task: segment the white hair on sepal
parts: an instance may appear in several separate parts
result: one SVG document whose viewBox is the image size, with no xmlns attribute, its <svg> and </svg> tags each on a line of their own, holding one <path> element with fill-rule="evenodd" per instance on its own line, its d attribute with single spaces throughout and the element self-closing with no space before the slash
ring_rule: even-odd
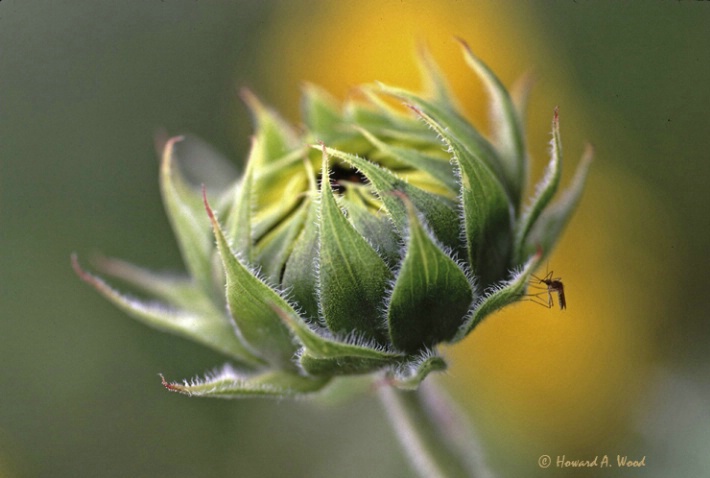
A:
<svg viewBox="0 0 710 478">
<path fill-rule="evenodd" d="M 258 264 L 248 264 L 239 257 L 242 255 L 235 255 L 235 257 L 240 263 L 251 275 L 278 295 L 280 299 L 284 300 L 288 304 L 293 307 L 293 304 L 289 300 L 289 294 L 287 289 L 283 288 L 281 284 L 274 283 L 271 279 L 265 276 L 262 272 L 262 265 Z"/>
<path fill-rule="evenodd" d="M 362 331 L 352 330 L 344 336 L 334 335 L 333 340 L 349 345 L 360 348 L 363 348 L 386 354 L 399 354 L 400 352 L 388 344 L 382 344 L 366 336 Z"/>
<path fill-rule="evenodd" d="M 400 234 L 398 234 L 399 252 L 398 254 L 400 258 L 392 271 L 393 275 L 387 282 L 383 296 L 383 300 L 379 308 L 379 318 L 381 322 L 381 327 L 387 332 L 388 338 L 390 333 L 389 322 L 389 311 L 395 287 L 408 251 L 409 238 L 410 236 L 409 219 L 406 218 L 408 227 Z"/>
<path fill-rule="evenodd" d="M 399 351 L 395 350 L 390 345 L 384 345 L 367 336 L 364 332 L 356 330 L 352 330 L 345 334 L 336 333 L 326 326 L 322 326 L 315 324 L 305 323 L 309 330 L 316 335 L 325 340 L 341 344 L 349 345 L 360 348 L 364 348 L 387 354 L 399 354 Z"/>
<path fill-rule="evenodd" d="M 290 294 L 294 286 L 290 286 L 288 290 L 289 295 L 280 297 L 285 301 L 287 305 L 291 307 L 298 317 L 302 319 L 303 322 L 308 324 L 312 323 L 313 319 L 307 315 L 305 310 L 302 307 Z M 319 318 L 315 318 L 316 321 Z"/>
<path fill-rule="evenodd" d="M 245 255 L 244 251 L 235 250 L 231 243 L 231 239 L 227 237 L 225 232 L 217 216 L 218 213 L 206 203 L 207 206 L 213 215 L 216 226 L 224 240 L 227 246 L 227 252 L 231 254 L 240 264 L 243 267 L 248 271 L 256 278 L 270 287 L 269 283 L 262 277 L 260 277 L 261 273 L 261 266 L 252 264 Z M 217 238 L 215 237 L 213 242 L 217 242 Z M 253 238 L 249 239 L 253 242 Z M 221 255 L 218 253 L 222 261 Z M 217 251 L 220 248 L 216 247 Z M 226 286 L 226 280 L 225 282 L 225 288 Z"/>
<path fill-rule="evenodd" d="M 459 186 L 459 192 L 458 201 L 456 201 L 459 223 L 460 224 L 458 233 L 459 239 L 459 243 L 462 244 L 464 249 L 470 254 L 467 234 L 466 231 L 466 215 L 464 201 L 464 197 L 463 174 L 461 170 L 461 163 L 453 148 L 453 145 L 446 139 L 439 137 L 447 146 L 446 152 L 449 153 L 450 157 L 449 161 L 453 168 L 454 175 Z M 464 260 L 467 262 L 469 259 L 467 256 Z M 469 269 L 473 264 L 468 264 Z"/>
<path fill-rule="evenodd" d="M 399 263 L 404 259 L 406 247 L 406 244 L 404 236 L 398 228 L 390 211 L 385 207 L 384 203 L 381 199 L 380 195 L 375 191 L 375 193 L 380 200 L 382 204 L 380 210 L 384 211 L 383 216 L 386 221 L 388 221 L 390 227 L 394 234 L 396 240 L 397 246 L 397 263 Z M 396 265 L 394 268 L 390 268 L 393 274 L 397 268 Z"/>
<path fill-rule="evenodd" d="M 389 265 L 390 261 L 388 255 L 384 252 L 382 248 L 379 244 L 372 242 L 371 238 L 357 230 L 353 224 L 351 223 L 354 229 L 363 239 L 369 247 L 373 249 L 378 256 L 385 264 L 392 272 L 393 268 Z M 399 234 L 394 235 L 398 240 L 400 239 Z M 398 254 L 399 258 L 402 258 L 401 254 Z M 387 218 L 389 221 L 390 219 L 388 216 Z M 396 227 L 394 230 L 396 231 Z"/>
<path fill-rule="evenodd" d="M 322 283 L 320 267 L 320 261 L 316 261 L 316 293 L 318 309 L 318 320 L 327 330 L 327 322 L 322 304 Z M 387 256 L 383 254 L 377 244 L 373 244 L 369 238 L 356 229 L 349 217 L 347 210 L 341 207 L 341 211 L 348 222 L 353 229 L 378 256 L 391 271 L 391 268 L 388 263 Z M 378 306 L 377 311 L 380 324 L 376 325 L 377 329 L 383 332 L 388 332 L 388 327 L 381 325 L 382 318 L 384 312 L 385 322 L 386 325 L 386 311 L 383 312 L 382 306 Z M 318 221 L 318 249 L 321 249 L 322 234 L 320 232 L 322 207 L 317 207 Z M 333 336 L 333 340 L 353 345 L 357 345 L 350 342 L 351 338 L 346 337 L 340 338 Z M 373 348 L 373 344 L 367 344 L 368 348 Z M 318 201 L 323 201 L 319 195 Z M 391 220 L 387 211 L 387 218 Z"/>
<path fill-rule="evenodd" d="M 274 283 L 262 274 L 260 265 L 249 265 L 244 262 L 240 253 L 234 254 L 235 258 L 253 277 L 271 290 L 295 313 L 300 317 L 304 317 L 304 312 L 299 305 L 290 295 L 289 290 L 284 288 L 279 285 Z M 243 335 L 239 326 L 234 318 L 229 301 L 226 299 L 225 308 L 235 333 L 242 344 L 253 354 L 258 357 L 263 357 L 263 352 L 249 343 Z M 303 346 L 295 335 L 289 329 L 289 335 L 293 344 L 297 346 Z M 226 297 L 228 285 L 225 280 L 225 295 Z"/>
<path fill-rule="evenodd" d="M 473 306 L 482 294 L 480 287 L 479 278 L 473 272 L 467 262 L 460 260 L 456 260 L 457 264 L 464 274 L 471 288 L 472 294 L 472 302 L 471 306 Z"/>
<path fill-rule="evenodd" d="M 535 185 L 533 194 L 527 198 L 526 203 L 523 208 L 523 212 L 520 217 L 522 225 L 527 221 L 534 210 L 539 198 L 541 198 L 544 192 L 552 183 L 556 174 L 560 173 L 562 166 L 562 151 L 560 150 L 555 154 L 556 150 L 555 137 L 555 130 L 553 125 L 553 131 L 549 133 L 551 138 L 548 144 L 549 157 L 551 158 L 547 164 L 542 176 Z M 555 118 L 557 118 L 557 110 L 555 110 Z M 554 188 L 556 193 L 557 188 L 557 184 Z M 535 224 L 534 220 L 530 227 Z M 526 198 L 521 197 L 521 201 Z M 548 201 L 553 198 L 551 196 Z"/>
<path fill-rule="evenodd" d="M 382 197 L 382 195 L 373 185 L 372 192 L 380 202 L 380 208 L 378 212 L 384 211 L 383 216 L 390 221 L 395 235 L 400 241 L 401 246 L 404 242 L 403 235 L 397 227 L 391 212 L 387 208 Z M 403 178 L 399 176 L 393 171 L 386 169 L 381 165 L 356 155 L 355 156 L 359 159 L 370 164 L 374 167 L 386 171 L 393 176 L 404 183 L 409 184 L 406 178 Z M 388 262 L 383 254 L 379 253 L 377 246 L 371 243 L 370 239 L 364 235 L 360 234 L 366 241 L 378 254 L 386 264 Z M 372 182 L 365 172 L 357 168 L 357 166 L 344 159 L 352 166 L 372 183 Z M 399 259 L 401 260 L 405 257 L 400 247 Z M 384 194 L 389 194 L 389 192 L 385 192 Z"/>
<path fill-rule="evenodd" d="M 218 395 L 222 391 L 234 391 L 233 395 L 221 398 L 234 398 L 239 396 L 239 391 L 233 389 L 240 388 L 243 390 L 267 392 L 269 394 L 274 394 L 274 398 L 279 398 L 278 394 L 285 391 L 267 383 L 250 383 L 250 379 L 258 375 L 257 373 L 246 374 L 239 371 L 228 363 L 219 368 L 206 372 L 202 377 L 196 376 L 188 380 L 183 378 L 182 385 L 178 387 L 180 392 L 191 396 L 196 395 L 189 389 L 197 387 L 210 387 L 197 393 L 198 396 Z M 166 387 L 174 390 L 170 385 L 161 374 L 161 379 Z"/>
<path fill-rule="evenodd" d="M 477 299 L 480 295 L 478 280 L 466 262 L 461 260 L 458 255 L 452 248 L 441 243 L 433 232 L 425 216 L 413 205 L 418 220 L 424 232 L 437 248 L 449 258 L 459 269 L 465 277 L 471 289 L 471 303 L 468 308 L 468 313 L 463 317 L 468 317 L 474 309 Z M 382 318 L 389 332 L 389 310 L 397 280 L 409 249 L 411 230 L 408 217 L 407 221 L 408 226 L 402 239 L 403 243 L 402 260 L 398 263 L 393 275 L 393 279 L 388 280 L 384 296 Z"/>
<path fill-rule="evenodd" d="M 316 240 L 318 253 L 314 264 L 314 269 L 315 279 L 314 292 L 316 300 L 317 309 L 317 325 L 327 330 L 327 322 L 323 308 L 322 301 L 322 282 L 320 252 L 322 247 L 321 220 L 321 214 L 322 213 L 320 193 L 317 198 L 317 204 L 316 211 L 317 219 Z"/>
<path fill-rule="evenodd" d="M 414 379 L 420 371 L 421 367 L 429 361 L 436 358 L 440 359 L 444 362 L 444 358 L 434 349 L 430 347 L 424 347 L 418 351 L 416 355 L 412 356 L 406 361 L 399 362 L 390 367 L 390 369 L 398 381 L 403 382 Z M 440 370 L 444 372 L 446 370 Z"/>
<path fill-rule="evenodd" d="M 368 348 L 385 353 L 396 353 L 398 352 L 373 340 L 365 337 L 364 333 L 357 331 L 351 331 L 344 336 L 333 331 L 328 327 L 321 299 L 322 291 L 320 264 L 319 259 L 314 265 L 316 274 L 316 286 L 315 284 L 318 312 L 317 323 L 315 324 L 305 321 L 304 322 L 312 332 L 324 339 L 339 343 Z M 317 240 L 320 241 L 320 233 Z"/>
<path fill-rule="evenodd" d="M 403 101 L 402 104 L 413 112 L 414 116 L 430 130 L 435 133 L 437 139 L 443 143 L 448 145 L 448 143 L 443 137 L 425 118 L 423 109 L 416 105 L 407 101 Z M 440 125 L 442 128 L 442 130 L 448 130 L 448 128 Z M 436 121 L 434 119 L 430 117 L 432 121 Z"/>
<path fill-rule="evenodd" d="M 226 300 L 224 305 L 225 311 L 228 317 L 234 333 L 237 338 L 242 345 L 251 353 L 255 356 L 263 359 L 262 351 L 255 347 L 247 340 L 236 321 L 235 316 L 232 312 L 231 307 L 228 300 Z"/>
<path fill-rule="evenodd" d="M 285 287 L 284 288 L 282 284 L 282 288 L 281 290 L 283 294 L 283 298 L 288 300 L 292 300 L 292 295 L 294 287 L 294 285 L 292 285 Z"/>
<path fill-rule="evenodd" d="M 297 349 L 293 356 L 292 355 L 291 361 L 296 367 L 298 371 L 303 373 L 307 375 L 307 372 L 303 369 L 301 364 L 301 360 L 303 356 L 306 352 L 306 350 L 305 346 L 298 349 Z"/>
<path fill-rule="evenodd" d="M 325 317 L 325 313 L 323 309 L 322 300 L 322 288 L 321 277 L 320 260 L 317 260 L 315 264 L 314 264 L 316 279 L 314 288 L 314 292 L 316 297 L 317 313 L 317 317 L 315 317 L 316 325 L 327 329 L 327 321 Z"/>
<path fill-rule="evenodd" d="M 439 355 L 436 351 L 429 347 L 424 347 L 418 351 L 416 355 L 412 356 L 409 360 L 397 364 L 395 367 L 403 372 L 410 371 L 416 371 L 420 365 L 430 359 L 435 357 L 439 357 Z"/>
<path fill-rule="evenodd" d="M 453 262 L 454 262 L 464 275 L 471 288 L 473 299 L 478 293 L 478 280 L 471 269 L 469 264 L 458 256 L 458 254 L 452 247 L 445 245 L 439 241 L 424 214 L 417 210 L 415 205 L 414 207 L 417 217 L 425 233 L 438 249 L 442 252 Z"/>
<path fill-rule="evenodd" d="M 452 166 L 454 175 L 460 187 L 463 188 L 463 182 L 460 161 L 454 150 L 452 145 L 446 141 L 447 147 L 444 151 L 449 154 L 449 162 Z"/>
<path fill-rule="evenodd" d="M 204 373 L 202 376 L 196 375 L 189 379 L 183 379 L 181 382 L 184 387 L 194 387 L 206 385 L 207 383 L 222 380 L 230 380 L 235 381 L 246 380 L 249 374 L 239 373 L 230 363 L 226 363 L 220 367 L 216 367 Z M 211 391 L 218 390 L 217 385 Z M 185 391 L 190 394 L 189 390 Z"/>
<path fill-rule="evenodd" d="M 335 336 L 333 332 L 329 329 L 325 323 L 312 323 L 303 321 L 303 325 L 312 333 L 323 339 L 333 341 L 337 341 Z"/>
<path fill-rule="evenodd" d="M 381 329 L 387 332 L 388 339 L 390 339 L 389 312 L 390 306 L 396 283 L 401 267 L 401 262 L 396 271 L 394 271 L 392 278 L 387 281 L 383 295 L 383 299 L 378 309 L 378 314 L 379 324 L 378 329 Z"/>
<path fill-rule="evenodd" d="M 491 296 L 506 289 L 515 283 L 516 278 L 522 273 L 522 269 L 518 266 L 517 266 L 511 270 L 511 275 L 509 279 L 505 279 L 494 283 L 486 287 L 487 288 L 483 291 L 483 295 L 478 299 L 477 307 Z"/>
<path fill-rule="evenodd" d="M 310 325 L 311 321 L 306 318 L 307 316 L 305 312 L 298 303 L 295 302 L 286 298 L 282 298 L 298 317 L 303 324 Z M 304 348 L 304 345 L 295 333 L 287 326 L 288 331 L 291 338 L 291 342 L 295 345 L 300 348 Z"/>
<path fill-rule="evenodd" d="M 314 269 L 315 279 L 314 292 L 316 300 L 317 310 L 316 325 L 320 327 L 324 330 L 328 330 L 321 299 L 322 295 L 321 263 L 320 258 L 320 252 L 322 248 L 322 236 L 321 232 L 322 218 L 322 190 L 317 193 L 314 200 L 316 211 L 316 247 L 318 252 L 315 257 L 315 261 L 313 265 Z M 330 168 L 328 168 L 328 177 L 331 173 Z M 320 180 L 323 181 L 322 175 Z"/>
<path fill-rule="evenodd" d="M 483 304 L 497 294 L 506 290 L 506 289 L 520 285 L 524 287 L 527 278 L 532 272 L 538 256 L 536 255 L 530 257 L 525 264 L 516 266 L 510 269 L 508 279 L 503 280 L 488 286 L 480 297 L 474 302 L 473 306 L 462 323 L 452 341 L 455 342 L 465 337 L 465 333 L 470 329 L 472 321 L 476 318 L 476 314 Z M 516 299 L 496 308 L 493 312 L 516 300 Z M 477 319 L 482 320 L 486 316 Z"/>
<path fill-rule="evenodd" d="M 390 335 L 389 323 L 388 319 L 389 305 L 391 297 L 395 274 L 393 272 L 393 277 L 387 280 L 382 294 L 382 298 L 379 304 L 377 305 L 376 310 L 377 317 L 375 319 L 375 325 L 377 330 L 385 334 L 388 341 L 391 340 Z"/>
<path fill-rule="evenodd" d="M 354 222 L 350 222 L 359 234 L 378 255 L 388 267 L 392 273 L 394 272 L 395 266 L 403 257 L 401 253 L 401 247 L 399 247 L 395 257 L 391 257 L 381 245 L 372 241 L 370 237 L 357 229 L 354 224 Z M 382 215 L 378 217 L 374 215 L 375 220 L 382 220 L 386 221 L 394 236 L 399 246 L 403 244 L 401 235 L 398 230 L 390 213 L 380 199 L 380 207 L 377 213 Z M 379 199 L 379 196 L 375 190 L 374 193 Z M 396 264 L 391 264 L 393 262 Z"/>
</svg>

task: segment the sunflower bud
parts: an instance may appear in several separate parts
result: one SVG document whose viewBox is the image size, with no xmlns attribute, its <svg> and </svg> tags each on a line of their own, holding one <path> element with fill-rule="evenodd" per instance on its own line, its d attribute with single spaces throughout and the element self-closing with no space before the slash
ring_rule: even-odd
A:
<svg viewBox="0 0 710 478">
<path fill-rule="evenodd" d="M 551 202 L 559 186 L 562 157 L 557 110 L 552 121 L 551 160 L 531 199 L 523 201 L 528 169 L 522 118 L 525 105 L 515 101 L 494 74 L 461 42 L 466 63 L 482 78 L 490 93 L 495 121 L 490 141 L 474 128 L 457 109 L 438 67 L 425 52 L 419 57 L 428 91 L 421 95 L 386 85 L 365 85 L 342 105 L 315 86 L 305 87 L 303 128 L 298 132 L 248 92 L 243 95 L 255 118 L 256 131 L 243 175 L 229 188 L 198 188 L 186 180 L 177 163 L 179 137 L 166 142 L 160 174 L 162 198 L 188 271 L 185 277 L 164 276 L 116 260 L 103 261 L 104 272 L 143 291 L 149 300 L 124 294 L 73 262 L 78 274 L 119 307 L 148 325 L 192 339 L 229 357 L 233 363 L 195 382 L 164 383 L 168 389 L 194 395 L 225 397 L 260 396 L 291 396 L 318 391 L 336 376 L 386 371 L 391 383 L 402 388 L 415 388 L 429 373 L 446 367 L 436 345 L 460 341 L 490 314 L 522 298 L 532 272 L 553 247 L 580 197 L 592 152 L 588 150 L 568 191 L 557 202 Z"/>
</svg>

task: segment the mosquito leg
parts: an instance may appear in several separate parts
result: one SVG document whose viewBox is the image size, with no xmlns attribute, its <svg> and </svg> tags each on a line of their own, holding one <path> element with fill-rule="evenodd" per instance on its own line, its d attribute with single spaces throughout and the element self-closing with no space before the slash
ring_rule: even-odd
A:
<svg viewBox="0 0 710 478">
<path fill-rule="evenodd" d="M 530 283 L 529 282 L 528 287 L 538 290 L 548 291 L 549 287 L 550 286 L 538 284 L 533 283 Z"/>
<path fill-rule="evenodd" d="M 549 309 L 552 307 L 547 303 L 543 301 L 536 298 L 532 298 L 535 296 L 527 296 L 527 298 L 520 299 L 525 301 L 529 301 L 542 306 Z"/>
<path fill-rule="evenodd" d="M 538 293 L 531 294 L 527 294 L 523 300 L 530 301 L 543 306 L 547 308 L 552 308 L 553 306 L 552 301 L 552 297 L 549 290 L 545 289 L 545 290 Z M 539 296 L 547 295 L 548 299 L 546 303 L 542 298 Z"/>
</svg>

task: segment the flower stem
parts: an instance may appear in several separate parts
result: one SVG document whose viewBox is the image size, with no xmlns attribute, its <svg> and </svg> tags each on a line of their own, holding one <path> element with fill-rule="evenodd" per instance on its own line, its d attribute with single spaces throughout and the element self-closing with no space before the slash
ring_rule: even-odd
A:
<svg viewBox="0 0 710 478">
<path fill-rule="evenodd" d="M 409 460 L 411 466 L 423 478 L 492 478 L 493 476 L 484 463 L 478 441 L 464 416 L 431 378 L 423 383 L 417 390 L 409 391 L 401 390 L 389 385 L 378 386 L 379 396 L 383 404 L 388 418 Z"/>
</svg>

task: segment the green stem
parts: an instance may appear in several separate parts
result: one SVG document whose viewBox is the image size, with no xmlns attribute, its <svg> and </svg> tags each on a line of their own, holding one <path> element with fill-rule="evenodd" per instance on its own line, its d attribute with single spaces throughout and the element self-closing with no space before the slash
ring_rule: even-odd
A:
<svg viewBox="0 0 710 478">
<path fill-rule="evenodd" d="M 422 478 L 492 478 L 493 476 L 484 464 L 481 451 L 475 436 L 464 416 L 430 378 L 415 391 L 401 390 L 389 385 L 378 386 L 380 398 L 390 422 L 412 466 Z"/>
</svg>

